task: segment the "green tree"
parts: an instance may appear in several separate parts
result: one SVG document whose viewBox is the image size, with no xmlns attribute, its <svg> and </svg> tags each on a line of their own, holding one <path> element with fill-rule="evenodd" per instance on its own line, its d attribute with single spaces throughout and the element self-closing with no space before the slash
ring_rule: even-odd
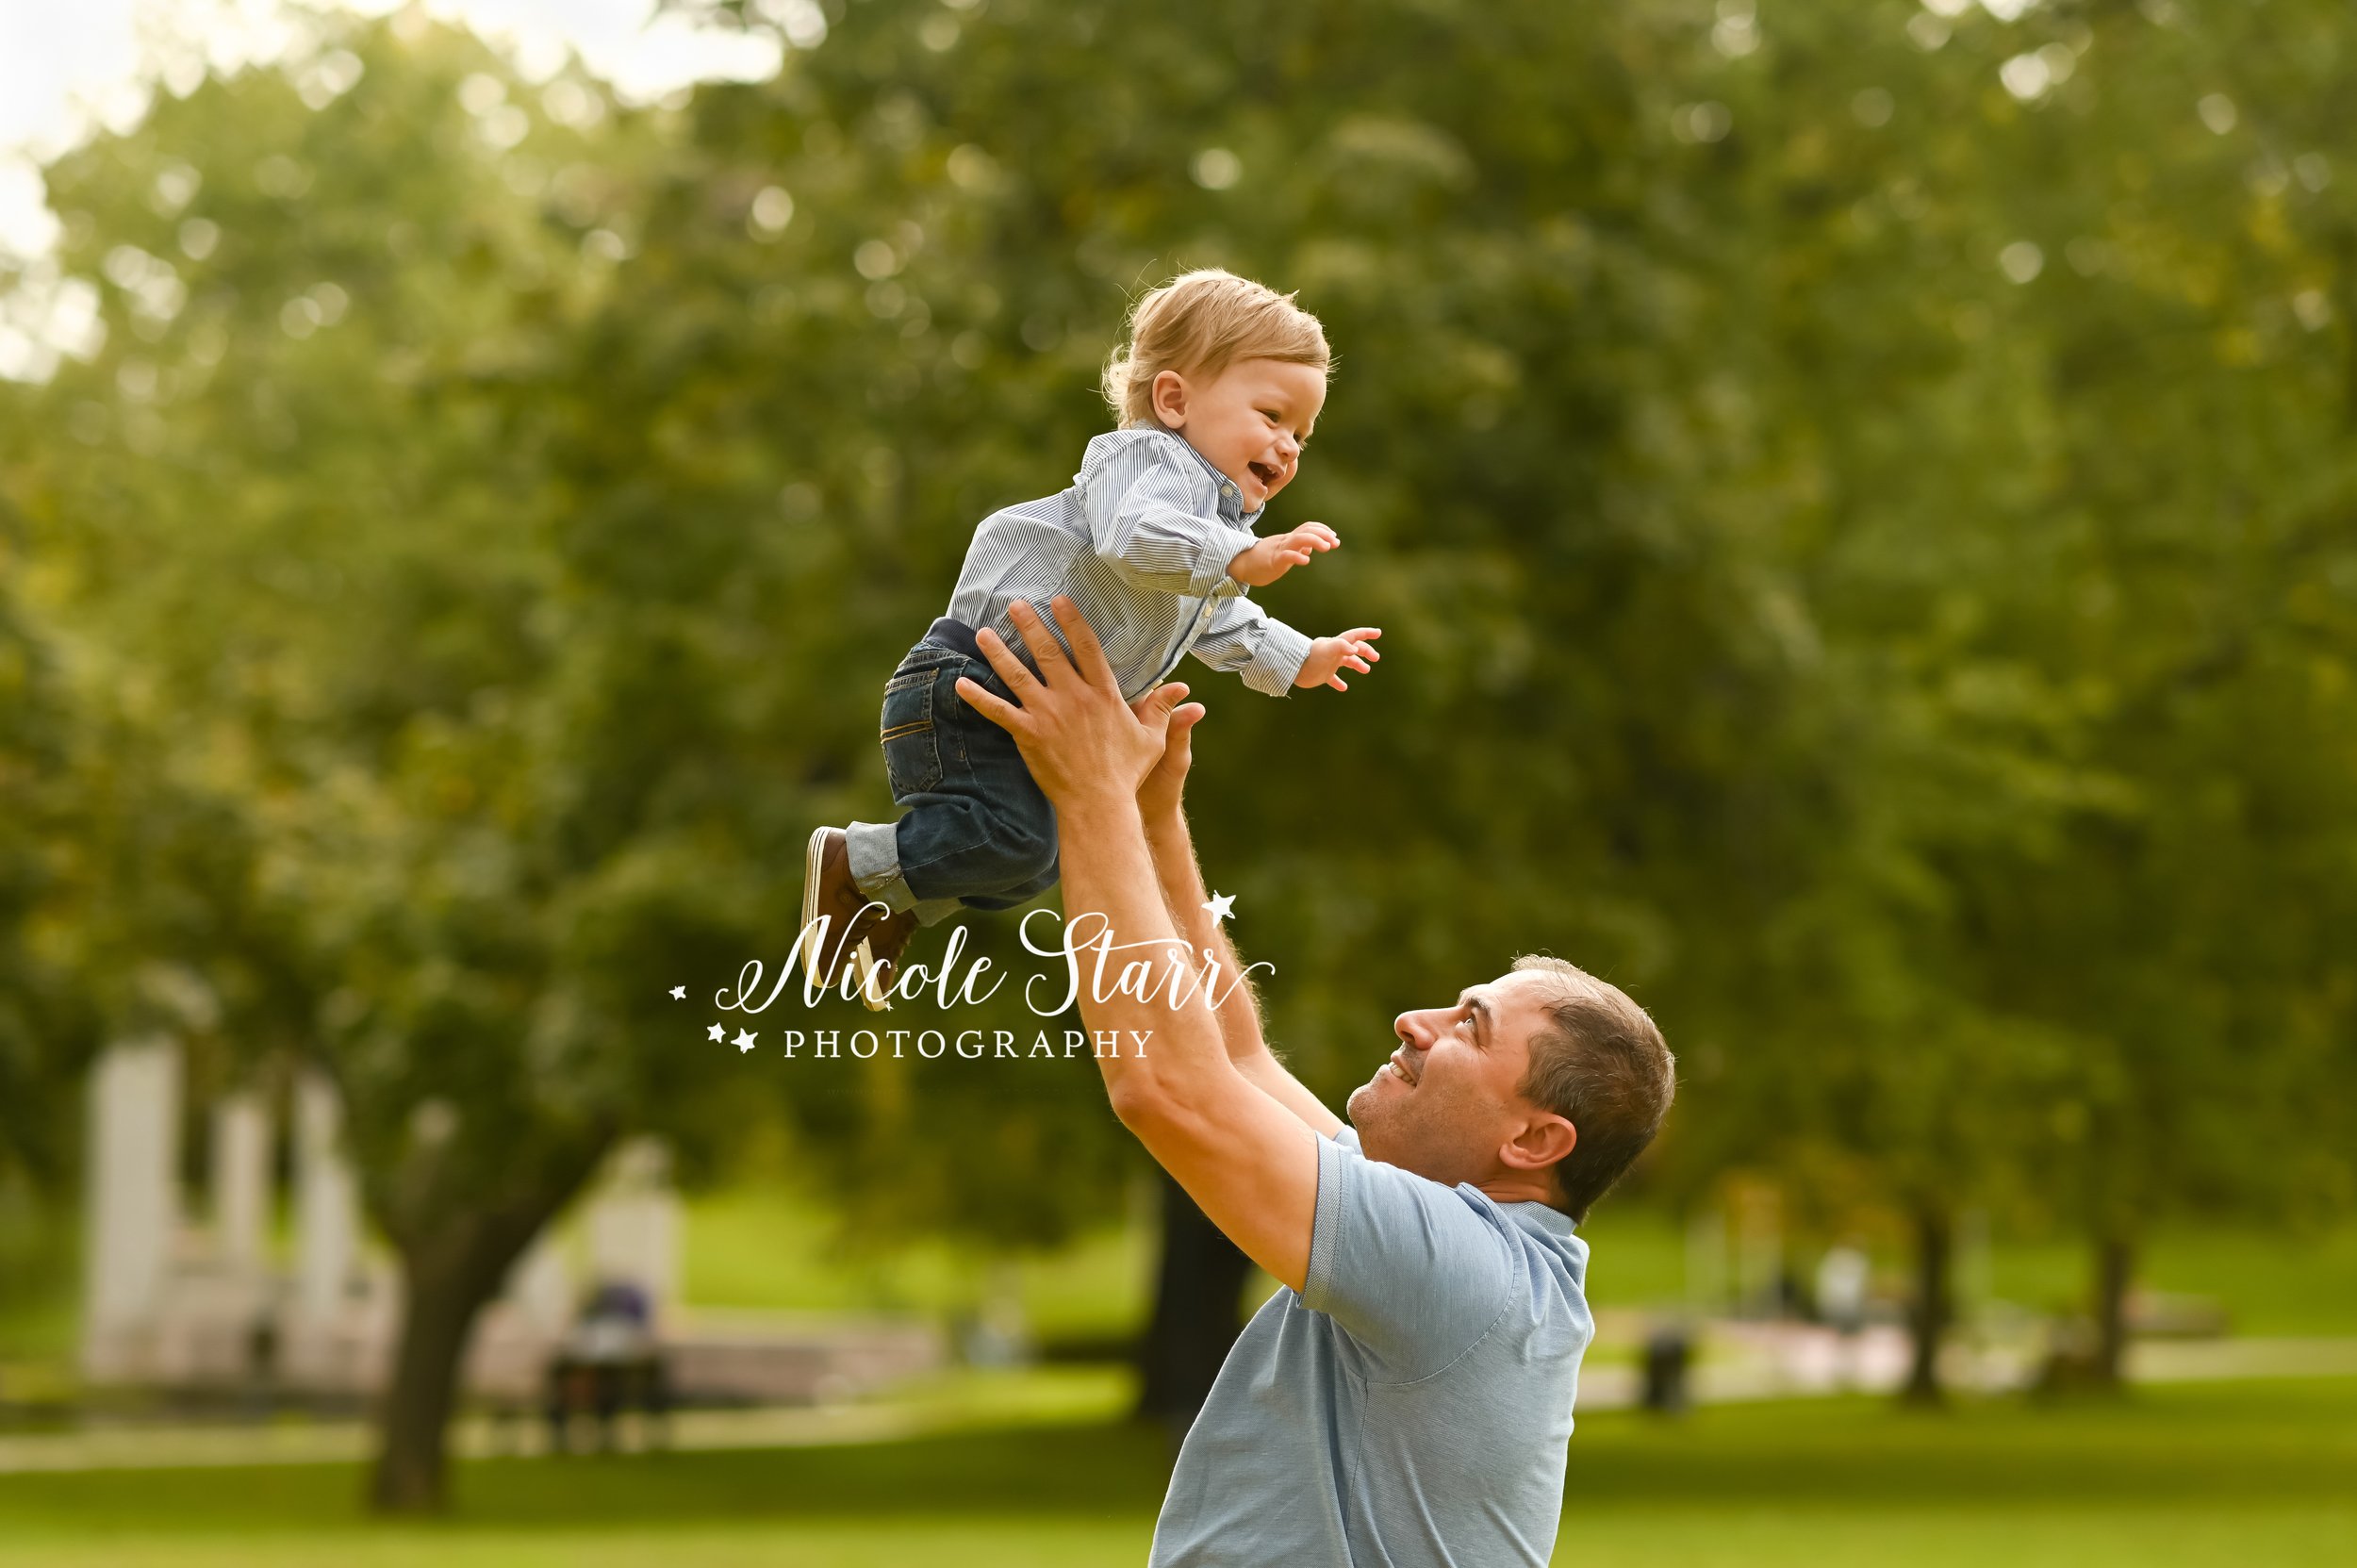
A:
<svg viewBox="0 0 2357 1568">
<path fill-rule="evenodd" d="M 548 454 L 567 417 L 577 323 L 611 285 L 631 166 L 660 127 L 621 114 L 578 73 L 536 91 L 477 42 L 406 16 L 386 25 L 336 24 L 311 58 L 205 84 L 126 136 L 99 138 L 47 171 L 69 272 L 104 281 L 107 346 L 27 400 L 39 439 L 11 483 L 58 588 L 56 610 L 129 734 L 119 755 L 143 786 L 114 802 L 113 842 L 173 830 L 185 850 L 122 917 L 149 961 L 180 963 L 206 982 L 217 1038 L 242 1059 L 312 1061 L 340 1087 L 367 1212 L 401 1257 L 406 1302 L 372 1494 L 387 1509 L 435 1507 L 443 1495 L 442 1437 L 468 1329 L 517 1255 L 626 1130 L 678 1133 L 692 1174 L 733 1127 L 726 1079 L 656 982 L 731 971 L 753 926 L 728 846 L 684 801 L 650 799 L 645 775 L 668 757 L 661 667 L 632 668 L 632 691 L 607 678 L 629 656 L 573 611 L 552 549 Z M 161 799 L 186 801 L 187 833 L 154 812 Z"/>
<path fill-rule="evenodd" d="M 46 1187 L 59 1183 L 68 1166 L 79 1065 L 87 1057 L 91 1027 L 71 937 L 75 869 L 68 850 L 74 791 L 71 787 L 72 750 L 75 737 L 49 646 L 38 635 L 11 589 L 24 559 L 13 519 L 0 509 L 0 1186 L 24 1179 Z"/>
</svg>

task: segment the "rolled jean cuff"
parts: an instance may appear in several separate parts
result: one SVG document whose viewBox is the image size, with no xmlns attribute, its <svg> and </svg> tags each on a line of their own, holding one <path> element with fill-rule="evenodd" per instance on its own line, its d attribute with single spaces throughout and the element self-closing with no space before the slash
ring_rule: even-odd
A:
<svg viewBox="0 0 2357 1568">
<path fill-rule="evenodd" d="M 914 909 L 921 925 L 934 925 L 962 907 L 956 899 L 920 900 L 910 887 L 899 863 L 896 824 L 879 824 L 852 821 L 846 830 L 848 865 L 853 882 L 864 895 L 895 914 Z"/>
</svg>

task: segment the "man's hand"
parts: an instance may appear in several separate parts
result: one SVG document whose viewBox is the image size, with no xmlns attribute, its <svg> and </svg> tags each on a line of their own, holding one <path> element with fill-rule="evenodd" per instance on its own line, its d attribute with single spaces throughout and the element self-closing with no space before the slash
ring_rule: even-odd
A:
<svg viewBox="0 0 2357 1568">
<path fill-rule="evenodd" d="M 1227 575 L 1248 586 L 1264 586 L 1277 581 L 1295 566 L 1308 564 L 1313 553 L 1328 551 L 1339 547 L 1340 539 L 1332 529 L 1320 522 L 1306 522 L 1285 534 L 1263 538 L 1235 555 L 1228 565 Z"/>
<path fill-rule="evenodd" d="M 1036 678 L 993 631 L 984 627 L 976 636 L 983 656 L 1015 695 L 1020 706 L 1004 701 L 969 679 L 960 678 L 956 689 L 968 705 L 1013 735 L 1035 781 L 1060 811 L 1108 801 L 1132 804 L 1141 784 L 1163 758 L 1171 713 L 1187 694 L 1183 684 L 1165 684 L 1143 699 L 1134 711 L 1126 703 L 1095 632 L 1069 598 L 1060 595 L 1050 607 L 1073 653 L 1070 659 L 1030 603 L 1020 601 L 1010 607 L 1010 619 L 1041 669 Z"/>
<path fill-rule="evenodd" d="M 1349 688 L 1338 672 L 1345 668 L 1363 674 L 1370 672 L 1372 663 L 1379 661 L 1381 655 L 1371 644 L 1382 635 L 1379 628 L 1358 628 L 1336 636 L 1313 639 L 1310 651 L 1293 685 L 1298 689 L 1326 685 L 1342 691 Z"/>
<path fill-rule="evenodd" d="M 1138 788 L 1137 802 L 1148 833 L 1178 818 L 1185 777 L 1191 766 L 1191 734 L 1195 724 L 1206 715 L 1203 703 L 1188 702 L 1169 708 L 1162 756 Z M 1130 706 L 1142 723 L 1156 722 L 1152 708 L 1168 694 L 1170 703 L 1185 696 L 1189 688 L 1182 683 L 1172 683 L 1148 693 Z"/>
</svg>

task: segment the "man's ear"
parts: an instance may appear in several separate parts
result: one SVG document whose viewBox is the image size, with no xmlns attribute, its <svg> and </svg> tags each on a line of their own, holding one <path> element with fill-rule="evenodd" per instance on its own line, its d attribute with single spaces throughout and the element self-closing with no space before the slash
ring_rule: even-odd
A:
<svg viewBox="0 0 2357 1568">
<path fill-rule="evenodd" d="M 1515 1169 L 1535 1169 L 1553 1166 L 1572 1152 L 1577 1142 L 1576 1130 L 1573 1123 L 1558 1114 L 1541 1113 L 1536 1115 L 1501 1148 L 1501 1161 Z"/>
<path fill-rule="evenodd" d="M 1179 372 L 1166 370 L 1157 373 L 1152 384 L 1150 395 L 1152 409 L 1158 420 L 1167 427 L 1175 428 L 1184 423 L 1187 406 L 1187 388 L 1185 381 Z"/>
</svg>

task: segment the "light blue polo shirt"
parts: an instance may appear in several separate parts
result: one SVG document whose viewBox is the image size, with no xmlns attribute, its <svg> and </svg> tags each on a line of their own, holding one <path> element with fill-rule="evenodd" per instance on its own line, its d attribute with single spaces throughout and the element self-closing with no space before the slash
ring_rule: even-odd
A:
<svg viewBox="0 0 2357 1568">
<path fill-rule="evenodd" d="M 1569 1216 L 1540 1202 L 1498 1203 L 1469 1183 L 1449 1187 L 1362 1155 L 1355 1128 L 1318 1140 L 1318 1189 L 1305 1290 L 1279 1289 L 1255 1314 L 1233 1348 L 1182 1446 L 1155 1533 L 1150 1568 L 1545 1568 L 1557 1538 L 1578 1362 L 1594 1331 L 1583 1290 L 1588 1249 Z"/>
</svg>

